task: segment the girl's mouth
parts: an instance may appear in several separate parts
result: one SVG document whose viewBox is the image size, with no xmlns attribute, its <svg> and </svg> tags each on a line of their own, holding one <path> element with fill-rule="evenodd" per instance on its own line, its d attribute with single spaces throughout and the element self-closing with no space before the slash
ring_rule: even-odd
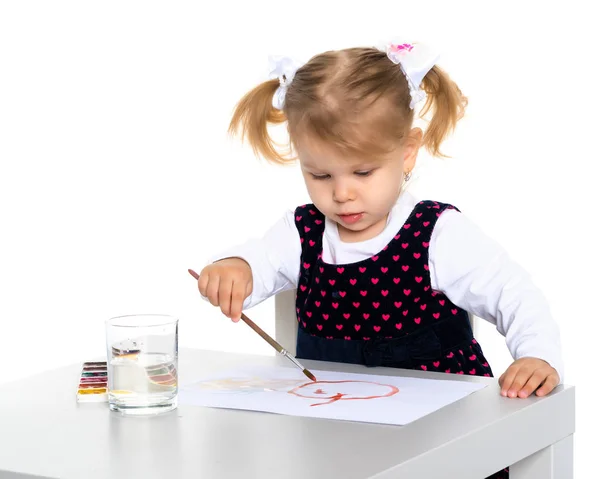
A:
<svg viewBox="0 0 600 479">
<path fill-rule="evenodd" d="M 344 223 L 349 224 L 353 224 L 359 221 L 364 215 L 364 213 L 353 213 L 355 214 L 338 215 L 339 217 Z"/>
</svg>

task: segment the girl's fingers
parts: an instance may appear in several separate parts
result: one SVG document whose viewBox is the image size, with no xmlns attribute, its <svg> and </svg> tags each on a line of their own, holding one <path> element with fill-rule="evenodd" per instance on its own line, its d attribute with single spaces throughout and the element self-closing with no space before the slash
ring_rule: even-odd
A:
<svg viewBox="0 0 600 479">
<path fill-rule="evenodd" d="M 246 293 L 247 287 L 244 282 L 236 282 L 233 286 L 231 297 L 231 318 L 234 322 L 238 322 L 241 318 L 241 315 L 244 301 L 247 296 Z"/>
<path fill-rule="evenodd" d="M 538 370 L 533 373 L 529 379 L 525 384 L 518 392 L 518 397 L 522 398 L 526 398 L 530 396 L 542 383 L 546 377 L 546 374 L 542 370 Z"/>
<path fill-rule="evenodd" d="M 228 268 L 216 267 L 213 265 L 204 269 L 199 277 L 193 270 L 189 269 L 188 272 L 197 279 L 198 288 L 201 295 L 207 298 L 212 305 L 220 307 L 223 314 L 236 322 L 240 321 L 244 300 L 252 293 L 252 277 L 248 278 L 246 271 L 240 271 L 248 268 Z"/>
<path fill-rule="evenodd" d="M 517 397 L 518 393 L 529 380 L 532 375 L 532 373 L 529 369 L 521 368 L 518 372 L 514 379 L 512 385 L 508 389 L 508 397 L 513 398 Z"/>
<path fill-rule="evenodd" d="M 551 392 L 559 383 L 559 379 L 558 374 L 553 372 L 547 377 L 540 388 L 536 392 L 536 396 L 544 396 Z"/>
<path fill-rule="evenodd" d="M 503 379 L 501 383 L 501 396 L 507 396 L 509 390 L 513 383 L 518 371 L 518 368 L 514 366 L 510 366 L 504 374 L 502 375 Z"/>
<path fill-rule="evenodd" d="M 222 278 L 219 284 L 219 305 L 223 314 L 228 317 L 230 317 L 231 305 L 231 297 L 233 285 L 233 280 L 229 280 Z"/>
<path fill-rule="evenodd" d="M 206 288 L 206 296 L 210 303 L 214 306 L 219 306 L 219 292 L 220 276 L 216 275 L 212 276 L 208 275 L 208 284 Z"/>
<path fill-rule="evenodd" d="M 500 377 L 498 381 L 501 388 L 501 395 L 513 398 L 517 397 L 524 398 L 528 397 L 535 392 L 537 396 L 542 396 L 548 394 L 559 384 L 560 380 L 557 372 L 546 361 L 535 358 L 522 358 L 515 361 Z"/>
<path fill-rule="evenodd" d="M 198 282 L 198 287 L 199 291 L 202 296 L 207 297 L 207 288 L 209 281 L 209 276 L 206 274 L 204 274 L 199 277 Z"/>
</svg>

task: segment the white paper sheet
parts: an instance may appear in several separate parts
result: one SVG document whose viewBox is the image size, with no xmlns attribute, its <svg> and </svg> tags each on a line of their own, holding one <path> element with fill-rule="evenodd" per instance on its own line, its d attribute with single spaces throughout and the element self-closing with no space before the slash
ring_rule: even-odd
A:
<svg viewBox="0 0 600 479">
<path fill-rule="evenodd" d="M 461 381 L 409 378 L 311 370 L 317 378 L 317 382 L 310 381 L 298 369 L 283 367 L 245 367 L 203 378 L 179 389 L 179 404 L 260 411 L 291 415 L 387 424 L 403 425 L 429 414 L 486 386 L 485 384 Z"/>
</svg>

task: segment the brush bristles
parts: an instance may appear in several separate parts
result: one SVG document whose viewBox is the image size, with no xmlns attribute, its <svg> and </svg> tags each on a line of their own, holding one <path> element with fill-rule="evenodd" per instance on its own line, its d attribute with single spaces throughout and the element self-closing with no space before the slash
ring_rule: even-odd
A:
<svg viewBox="0 0 600 479">
<path fill-rule="evenodd" d="M 308 378 L 315 382 L 317 381 L 315 376 L 309 371 L 306 369 L 304 369 L 303 372 Z"/>
</svg>

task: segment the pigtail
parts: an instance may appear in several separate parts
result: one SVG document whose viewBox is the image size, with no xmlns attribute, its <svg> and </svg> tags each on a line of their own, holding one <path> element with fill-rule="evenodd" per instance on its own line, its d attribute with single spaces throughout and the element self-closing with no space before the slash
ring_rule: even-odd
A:
<svg viewBox="0 0 600 479">
<path fill-rule="evenodd" d="M 468 100 L 457 86 L 441 68 L 434 66 L 423 79 L 422 86 L 427 94 L 427 99 L 419 117 L 423 118 L 433 107 L 433 116 L 424 135 L 423 144 L 432 155 L 446 157 L 440 150 L 440 146 L 444 139 L 454 130 L 457 123 L 464 115 Z"/>
<path fill-rule="evenodd" d="M 279 79 L 273 79 L 261 83 L 246 94 L 237 104 L 228 129 L 229 134 L 233 136 L 240 134 L 242 141 L 247 140 L 253 150 L 255 155 L 276 163 L 287 163 L 286 158 L 280 154 L 275 146 L 276 144 L 270 136 L 268 130 L 269 124 L 280 124 L 286 121 L 286 116 L 284 112 L 273 107 L 272 103 L 274 94 L 279 86 Z"/>
</svg>

